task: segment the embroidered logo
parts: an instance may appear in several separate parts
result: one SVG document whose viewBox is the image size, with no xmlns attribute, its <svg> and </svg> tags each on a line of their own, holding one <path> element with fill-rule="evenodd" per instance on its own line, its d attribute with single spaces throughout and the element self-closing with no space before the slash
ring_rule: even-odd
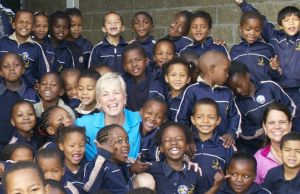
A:
<svg viewBox="0 0 300 194">
<path fill-rule="evenodd" d="M 212 160 L 212 168 L 216 170 L 222 170 L 221 164 L 220 164 L 219 160 L 215 159 L 216 160 Z"/>
<path fill-rule="evenodd" d="M 264 104 L 266 100 L 264 96 L 262 95 L 258 95 L 256 99 L 257 103 L 262 104 Z"/>
<path fill-rule="evenodd" d="M 25 52 L 21 53 L 22 60 L 23 60 L 25 64 L 25 68 L 28 68 L 29 66 L 30 61 L 29 60 L 29 53 L 28 52 Z"/>
<path fill-rule="evenodd" d="M 300 51 L 300 42 L 299 42 L 295 44 L 295 49 L 296 51 Z"/>
<path fill-rule="evenodd" d="M 184 185 L 180 185 L 177 190 L 178 192 L 178 194 L 193 194 L 194 192 L 194 185 L 188 186 Z"/>
<path fill-rule="evenodd" d="M 84 61 L 84 60 L 83 56 L 80 56 L 79 59 L 79 63 L 83 63 Z"/>
<path fill-rule="evenodd" d="M 260 66 L 264 66 L 264 58 L 262 57 L 258 57 L 257 60 L 257 64 Z"/>
</svg>

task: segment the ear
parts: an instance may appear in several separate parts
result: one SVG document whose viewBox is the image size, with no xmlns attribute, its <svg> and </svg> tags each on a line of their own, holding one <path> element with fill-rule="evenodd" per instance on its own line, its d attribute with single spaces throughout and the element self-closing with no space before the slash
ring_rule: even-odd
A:
<svg viewBox="0 0 300 194">
<path fill-rule="evenodd" d="M 51 127 L 47 127 L 46 130 L 46 132 L 50 135 L 55 135 L 55 130 Z"/>
<path fill-rule="evenodd" d="M 104 26 L 100 29 L 102 29 L 102 32 L 106 33 L 106 30 Z"/>
<path fill-rule="evenodd" d="M 3 74 L 1 70 L 0 71 L 0 76 L 3 77 Z"/>
<path fill-rule="evenodd" d="M 267 133 L 266 126 L 264 122 L 262 123 L 262 127 L 264 130 L 266 136 Z"/>
<path fill-rule="evenodd" d="M 45 186 L 45 194 L 49 194 L 50 192 L 50 185 L 48 184 L 46 185 Z"/>
<path fill-rule="evenodd" d="M 142 115 L 144 111 L 143 106 L 139 111 L 140 115 Z"/>
<path fill-rule="evenodd" d="M 195 124 L 195 120 L 193 115 L 192 114 L 190 118 L 192 123 L 194 126 Z"/>
<path fill-rule="evenodd" d="M 62 151 L 64 151 L 64 147 L 62 143 L 60 141 L 58 144 L 58 148 Z"/>
<path fill-rule="evenodd" d="M 165 75 L 165 79 L 166 83 L 170 83 L 169 82 L 167 75 Z"/>
<path fill-rule="evenodd" d="M 159 147 L 160 153 L 164 153 L 163 150 L 163 146 L 161 144 Z"/>
<path fill-rule="evenodd" d="M 216 66 L 214 65 L 209 65 L 209 70 L 212 74 L 213 72 L 214 74 Z"/>
<path fill-rule="evenodd" d="M 245 75 L 248 81 L 248 78 L 250 81 L 250 77 L 251 77 L 249 72 L 248 71 Z"/>
<path fill-rule="evenodd" d="M 125 30 L 125 25 L 122 25 L 121 28 L 121 32 L 124 32 Z"/>
<path fill-rule="evenodd" d="M 218 126 L 220 124 L 222 119 L 221 116 L 218 116 L 216 125 Z"/>
<path fill-rule="evenodd" d="M 283 26 L 281 25 L 279 25 L 279 29 L 282 30 L 283 30 Z"/>
<path fill-rule="evenodd" d="M 12 26 L 13 30 L 16 30 L 16 23 L 14 22 L 12 22 Z"/>
<path fill-rule="evenodd" d="M 15 127 L 15 123 L 12 118 L 11 120 L 10 118 L 10 121 L 13 127 Z"/>
<path fill-rule="evenodd" d="M 191 76 L 189 76 L 187 80 L 187 84 L 189 84 L 191 80 Z"/>
</svg>

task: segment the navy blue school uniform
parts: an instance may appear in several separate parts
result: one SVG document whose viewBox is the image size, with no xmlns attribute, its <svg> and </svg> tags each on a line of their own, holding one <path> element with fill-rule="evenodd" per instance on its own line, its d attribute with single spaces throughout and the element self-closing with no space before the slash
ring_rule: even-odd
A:
<svg viewBox="0 0 300 194">
<path fill-rule="evenodd" d="M 13 52 L 18 53 L 21 57 L 25 64 L 25 72 L 23 76 L 30 87 L 32 87 L 45 73 L 50 71 L 50 66 L 45 55 L 43 50 L 41 46 L 30 37 L 24 43 L 20 44 L 17 42 L 17 38 L 16 37 L 15 32 L 9 36 L 5 36 L 0 39 L 0 57 L 2 57 L 5 53 L 9 52 Z"/>
<path fill-rule="evenodd" d="M 263 81 L 259 82 L 251 81 L 255 86 L 255 91 L 254 96 L 237 96 L 235 100 L 238 107 L 241 113 L 242 117 L 242 131 L 241 136 L 249 137 L 253 137 L 256 131 L 261 128 L 262 121 L 263 117 L 263 113 L 267 105 L 273 102 L 277 102 L 282 104 L 286 106 L 290 111 L 293 117 L 295 114 L 296 106 L 292 100 L 284 90 L 276 83 L 272 81 Z"/>
<path fill-rule="evenodd" d="M 81 71 L 85 70 L 86 68 L 87 70 L 87 67 L 84 62 L 84 58 L 82 50 L 80 46 L 75 43 L 77 42 L 73 41 L 66 41 L 66 42 L 68 46 L 68 48 L 71 52 L 73 61 L 74 61 L 74 67 L 80 70 Z"/>
<path fill-rule="evenodd" d="M 168 114 L 169 120 L 174 121 L 175 121 L 176 114 L 179 108 L 179 106 L 183 96 L 183 92 L 179 95 L 173 98 L 172 97 L 169 91 L 169 95 L 168 93 L 166 100 L 168 104 L 169 108 L 169 112 Z"/>
<path fill-rule="evenodd" d="M 29 138 L 27 138 L 23 136 L 15 129 L 12 136 L 10 142 L 9 140 L 9 144 L 17 143 L 20 144 L 26 144 L 30 146 L 33 150 L 34 153 L 36 153 L 38 148 L 37 145 L 37 143 L 33 136 Z"/>
<path fill-rule="evenodd" d="M 93 47 L 90 41 L 87 39 L 81 36 L 79 38 L 75 39 L 75 43 L 80 47 L 83 55 L 83 62 L 85 69 L 88 67 L 89 58 Z"/>
<path fill-rule="evenodd" d="M 151 174 L 154 178 L 156 183 L 156 192 L 160 194 L 181 193 L 202 194 L 206 192 L 209 188 L 206 182 L 200 172 L 196 172 L 193 170 L 189 169 L 186 163 L 184 163 L 184 167 L 179 171 L 176 171 L 169 166 L 166 162 L 155 162 L 145 171 Z"/>
<path fill-rule="evenodd" d="M 43 146 L 42 144 L 41 149 L 48 148 L 53 148 L 58 149 L 57 140 L 56 142 L 56 137 L 54 136 L 49 136 L 47 137 L 47 141 Z"/>
<path fill-rule="evenodd" d="M 86 193 L 84 191 L 80 191 L 70 182 L 66 181 L 62 181 L 61 183 L 64 187 L 66 194 L 82 194 Z"/>
<path fill-rule="evenodd" d="M 275 80 L 279 80 L 281 77 L 279 71 L 275 70 L 272 69 L 269 63 L 270 59 L 275 57 L 275 51 L 271 44 L 267 43 L 266 43 L 261 39 L 259 39 L 255 42 L 251 44 L 247 43 L 246 41 L 242 39 L 240 43 L 232 47 L 230 54 L 233 61 L 237 61 L 242 63 L 246 65 L 250 71 L 251 79 L 255 81 Z"/>
<path fill-rule="evenodd" d="M 153 75 L 149 68 L 146 68 L 145 73 L 145 80 L 141 81 L 138 83 L 136 83 L 135 79 L 129 74 L 127 72 L 123 74 L 123 77 L 126 84 L 127 96 L 127 108 L 134 111 L 139 111 L 142 107 L 147 99 L 150 97 L 160 97 L 164 99 L 165 88 L 160 81 L 154 76 Z"/>
<path fill-rule="evenodd" d="M 299 171 L 298 173 L 294 179 L 290 180 L 286 180 L 284 174 L 284 169 L 283 165 L 280 165 L 280 166 L 270 169 L 267 174 L 263 183 L 263 186 L 270 190 L 272 193 L 277 194 L 300 194 L 300 189 L 299 191 L 300 185 L 300 175 Z"/>
<path fill-rule="evenodd" d="M 122 63 L 122 55 L 124 50 L 127 45 L 127 43 L 121 36 L 119 42 L 117 46 L 115 46 L 109 43 L 106 36 L 105 36 L 103 40 L 95 46 L 93 48 L 90 57 L 89 61 L 88 68 L 91 68 L 95 66 L 100 64 L 104 64 L 110 67 L 113 71 L 121 73 L 121 74 L 125 72 Z"/>
<path fill-rule="evenodd" d="M 190 40 L 190 38 L 186 36 L 176 37 L 172 37 L 169 35 L 167 35 L 166 38 L 170 39 L 175 45 L 175 52 L 178 57 L 179 55 L 179 54 L 182 50 L 183 49 L 187 46 L 191 44 L 193 42 L 191 38 Z"/>
<path fill-rule="evenodd" d="M 0 37 L 2 37 L 2 36 L 11 34 L 13 31 L 11 23 L 11 18 L 15 15 L 13 11 L 10 9 L 2 6 L 4 5 L 0 4 L 0 18 L 2 23 L 3 29 L 1 29 L 0 33 Z"/>
<path fill-rule="evenodd" d="M 253 182 L 249 189 L 248 190 L 245 194 L 272 194 L 269 190 L 261 186 L 254 182 Z M 236 194 L 236 192 L 229 186 L 227 181 L 225 181 L 221 186 L 216 194 Z"/>
<path fill-rule="evenodd" d="M 202 43 L 195 41 L 192 43 L 188 45 L 180 51 L 180 55 L 184 53 L 185 52 L 191 52 L 189 51 L 195 52 L 198 56 L 198 57 L 202 56 L 205 52 L 210 51 L 212 50 L 221 52 L 230 59 L 230 57 L 229 53 L 227 49 L 224 45 L 220 44 L 215 44 L 212 38 L 213 37 L 207 37 L 203 43 Z"/>
<path fill-rule="evenodd" d="M 133 40 L 133 43 L 136 43 L 142 47 L 145 51 L 146 55 L 149 59 L 149 60 L 153 61 L 153 49 L 156 42 L 157 41 L 155 41 L 153 36 L 148 36 L 146 40 L 142 41 L 137 38 Z"/>
<path fill-rule="evenodd" d="M 38 97 L 34 90 L 28 86 L 26 85 L 25 81 L 22 81 L 21 87 L 16 91 L 12 91 L 8 89 L 5 85 L 5 82 L 1 82 L 0 85 L 0 105 L 1 109 L 0 116 L 0 150 L 2 150 L 2 147 L 8 144 L 9 140 L 10 140 L 14 130 L 14 128 L 11 124 L 10 120 L 11 118 L 10 116 L 11 110 L 14 104 L 18 101 L 22 99 L 32 102 L 38 101 Z"/>
<path fill-rule="evenodd" d="M 224 86 L 217 86 L 211 87 L 203 81 L 188 86 L 184 92 L 178 111 L 175 118 L 175 121 L 179 122 L 188 126 L 191 126 L 190 117 L 192 113 L 193 106 L 195 105 L 196 101 L 205 98 L 210 98 L 215 100 L 219 106 L 219 113 L 221 117 L 221 123 L 216 129 L 219 135 L 230 134 L 234 137 L 240 132 L 240 128 L 241 118 L 239 111 L 236 105 L 232 91 L 228 87 Z"/>
<path fill-rule="evenodd" d="M 300 107 L 300 81 L 299 76 L 300 62 L 299 64 L 300 58 L 300 32 L 299 32 L 293 36 L 289 36 L 282 30 L 276 30 L 274 25 L 268 21 L 264 16 L 264 21 L 262 35 L 266 42 L 270 43 L 274 48 L 278 56 L 278 57 L 282 71 L 282 75 L 280 80 L 276 80 L 280 85 L 294 101 L 297 107 Z M 248 11 L 258 11 L 251 5 L 244 1 L 240 6 L 243 12 Z M 296 117 L 293 122 L 293 126 L 300 126 L 300 109 L 296 109 Z M 296 128 L 297 131 L 300 131 L 299 129 Z"/>
<path fill-rule="evenodd" d="M 221 140 L 219 134 L 215 133 L 212 138 L 205 141 L 203 141 L 198 137 L 198 133 L 196 131 L 195 134 L 195 140 L 196 150 L 197 150 L 193 159 L 192 158 L 192 162 L 198 163 L 202 170 L 203 176 L 207 179 L 209 188 L 210 187 L 212 187 L 214 182 L 214 175 L 221 170 L 224 172 L 226 170 L 227 164 L 230 158 L 233 154 L 235 150 L 231 147 L 226 149 L 223 145 L 223 140 Z"/>
</svg>

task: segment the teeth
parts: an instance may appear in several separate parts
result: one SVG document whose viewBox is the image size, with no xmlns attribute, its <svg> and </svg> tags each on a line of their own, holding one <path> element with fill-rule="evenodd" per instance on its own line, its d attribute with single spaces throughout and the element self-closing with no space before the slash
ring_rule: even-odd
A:
<svg viewBox="0 0 300 194">
<path fill-rule="evenodd" d="M 149 122 L 146 122 L 146 125 L 150 128 L 154 127 L 154 124 Z"/>
<path fill-rule="evenodd" d="M 171 148 L 170 152 L 173 154 L 178 154 L 179 153 L 179 149 L 177 148 Z"/>
<path fill-rule="evenodd" d="M 51 94 L 51 92 L 50 91 L 46 91 L 44 92 L 45 96 L 50 96 Z"/>
<path fill-rule="evenodd" d="M 112 104 L 107 106 L 110 108 L 116 108 L 118 104 Z"/>
</svg>

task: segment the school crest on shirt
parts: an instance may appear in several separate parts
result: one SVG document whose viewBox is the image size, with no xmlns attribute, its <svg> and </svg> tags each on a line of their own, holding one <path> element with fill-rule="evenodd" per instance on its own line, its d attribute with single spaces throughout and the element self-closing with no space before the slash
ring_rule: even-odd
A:
<svg viewBox="0 0 300 194">
<path fill-rule="evenodd" d="M 300 51 L 300 42 L 297 42 L 295 45 L 295 49 L 296 51 Z"/>
<path fill-rule="evenodd" d="M 83 63 L 84 61 L 84 60 L 83 56 L 80 56 L 78 60 L 80 62 L 78 63 Z"/>
<path fill-rule="evenodd" d="M 212 160 L 212 169 L 218 170 L 222 170 L 221 164 L 220 164 L 219 160 L 215 159 L 216 160 Z"/>
<path fill-rule="evenodd" d="M 264 66 L 264 58 L 262 57 L 258 57 L 257 60 L 257 65 L 262 66 Z"/>
<path fill-rule="evenodd" d="M 178 194 L 193 194 L 194 192 L 194 185 L 188 186 L 184 185 L 180 185 L 177 190 L 178 192 Z"/>
<path fill-rule="evenodd" d="M 30 64 L 29 59 L 29 53 L 28 52 L 24 52 L 22 53 L 21 54 L 22 60 L 23 60 L 25 64 L 25 68 L 28 68 L 29 66 L 29 62 Z"/>
<path fill-rule="evenodd" d="M 266 100 L 264 96 L 262 95 L 258 95 L 256 98 L 257 103 L 262 104 L 264 104 Z"/>
<path fill-rule="evenodd" d="M 225 106 L 225 114 L 227 115 L 228 114 L 229 106 L 227 103 Z"/>
</svg>

